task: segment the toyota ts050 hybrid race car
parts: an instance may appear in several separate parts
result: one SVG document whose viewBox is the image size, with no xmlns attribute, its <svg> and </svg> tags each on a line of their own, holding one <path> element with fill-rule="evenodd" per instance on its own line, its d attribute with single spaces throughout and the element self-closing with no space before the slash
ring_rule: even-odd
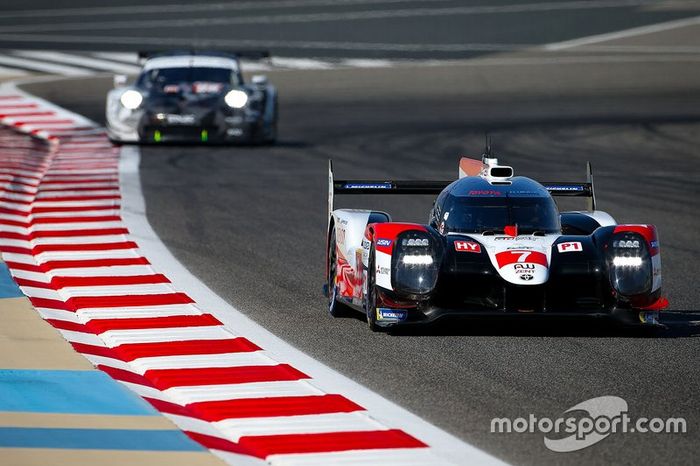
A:
<svg viewBox="0 0 700 466">
<path fill-rule="evenodd" d="M 106 125 L 109 138 L 114 142 L 160 143 L 165 142 L 235 143 L 273 143 L 277 136 L 277 92 L 264 75 L 253 76 L 250 83 L 245 83 L 240 69 L 239 58 L 263 58 L 269 55 L 265 52 L 228 53 L 214 52 L 178 52 L 156 53 L 140 52 L 139 57 L 145 60 L 140 74 L 133 85 L 126 86 L 126 76 L 117 75 L 114 80 L 115 88 L 108 93 L 106 104 Z"/>
<path fill-rule="evenodd" d="M 488 149 L 481 161 L 464 158 L 460 161 L 460 178 L 453 182 L 431 181 L 336 181 L 329 163 L 329 217 L 327 243 L 327 283 L 325 287 L 331 315 L 342 315 L 349 307 L 364 312 L 371 330 L 378 331 L 401 325 L 431 322 L 446 316 L 531 315 L 587 315 L 616 317 L 627 323 L 658 324 L 658 312 L 669 304 L 661 293 L 661 268 L 659 244 L 656 227 L 645 224 L 617 224 L 609 214 L 596 210 L 592 174 L 589 163 L 587 183 L 540 183 L 529 178 L 514 175 L 512 167 L 499 165 Z M 333 194 L 438 194 L 426 225 L 394 222 L 386 212 L 333 208 Z M 588 199 L 588 211 L 559 212 L 553 196 L 582 196 Z"/>
</svg>

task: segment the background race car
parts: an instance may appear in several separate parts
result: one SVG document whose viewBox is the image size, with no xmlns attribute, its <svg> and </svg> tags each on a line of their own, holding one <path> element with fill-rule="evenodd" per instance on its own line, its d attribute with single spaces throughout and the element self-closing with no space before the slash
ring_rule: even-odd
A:
<svg viewBox="0 0 700 466">
<path fill-rule="evenodd" d="M 609 214 L 596 210 L 594 190 L 590 163 L 587 183 L 539 183 L 529 178 L 514 176 L 512 167 L 499 165 L 488 149 L 481 161 L 463 158 L 460 164 L 460 178 L 456 181 L 337 181 L 329 165 L 329 217 L 327 259 L 327 293 L 330 313 L 335 316 L 351 307 L 364 312 L 371 329 L 375 331 L 401 325 L 431 322 L 446 316 L 501 315 L 579 315 L 614 316 L 626 322 L 657 324 L 657 313 L 669 303 L 661 294 L 661 268 L 659 242 L 654 225 L 618 225 Z M 333 209 L 333 194 L 438 194 L 426 225 L 393 222 L 387 213 L 369 210 Z M 588 199 L 588 211 L 560 212 L 552 196 L 580 196 Z"/>
<path fill-rule="evenodd" d="M 245 83 L 240 67 L 239 57 L 260 58 L 269 56 L 266 52 L 223 53 L 219 52 L 179 52 L 153 53 L 141 52 L 140 56 L 145 60 L 140 74 L 133 85 L 126 86 L 127 78 L 123 74 L 114 77 L 115 88 L 107 94 L 106 117 L 108 135 L 113 142 L 132 142 L 151 143 L 174 142 L 225 143 L 272 143 L 276 140 L 278 111 L 277 92 L 264 75 L 253 76 L 250 84 Z"/>
</svg>

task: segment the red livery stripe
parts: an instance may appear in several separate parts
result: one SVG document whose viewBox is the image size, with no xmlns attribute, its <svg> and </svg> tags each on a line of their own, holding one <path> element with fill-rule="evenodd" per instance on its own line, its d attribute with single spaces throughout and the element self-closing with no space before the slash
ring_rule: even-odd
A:
<svg viewBox="0 0 700 466">
<path fill-rule="evenodd" d="M 261 382 L 298 380 L 310 378 L 307 375 L 287 364 L 280 364 L 272 366 L 256 366 L 179 369 L 170 369 L 148 370 L 144 375 L 158 388 L 163 390 L 175 387 L 220 384 L 231 384 Z"/>
</svg>

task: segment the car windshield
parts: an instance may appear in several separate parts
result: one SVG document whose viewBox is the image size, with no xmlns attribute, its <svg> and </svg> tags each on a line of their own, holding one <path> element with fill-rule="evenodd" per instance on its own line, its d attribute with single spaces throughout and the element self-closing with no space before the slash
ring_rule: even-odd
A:
<svg viewBox="0 0 700 466">
<path fill-rule="evenodd" d="M 137 85 L 143 88 L 161 90 L 165 87 L 171 85 L 190 84 L 198 82 L 238 85 L 238 76 L 233 70 L 226 68 L 196 67 L 182 67 L 180 68 L 172 68 L 152 69 L 145 72 L 140 76 Z"/>
<path fill-rule="evenodd" d="M 544 233 L 556 233 L 560 232 L 559 214 L 556 205 L 551 197 L 510 197 L 506 195 L 497 197 L 451 197 L 447 201 L 444 211 L 447 215 L 445 222 L 445 233 L 453 232 L 466 233 L 503 233 L 506 226 L 517 225 L 520 234 Z"/>
</svg>

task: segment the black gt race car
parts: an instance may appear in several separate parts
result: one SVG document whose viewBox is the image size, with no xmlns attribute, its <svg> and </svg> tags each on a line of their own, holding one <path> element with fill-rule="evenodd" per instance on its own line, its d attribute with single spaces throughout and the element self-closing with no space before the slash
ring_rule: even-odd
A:
<svg viewBox="0 0 700 466">
<path fill-rule="evenodd" d="M 625 323 L 658 325 L 658 313 L 669 304 L 662 294 L 660 250 L 656 227 L 648 224 L 617 224 L 609 214 L 596 209 L 590 163 L 587 183 L 541 183 L 525 177 L 514 176 L 512 167 L 502 166 L 488 151 L 481 160 L 463 158 L 460 163 L 460 178 L 456 181 L 407 181 L 335 180 L 329 163 L 329 214 L 327 244 L 327 281 L 325 287 L 331 315 L 337 316 L 352 308 L 364 313 L 371 329 L 377 331 L 403 325 L 427 323 L 448 316 L 579 316 L 583 315 L 616 317 Z M 381 211 L 333 208 L 333 194 L 419 194 L 438 195 L 426 225 L 394 222 L 388 214 Z M 588 211 L 560 212 L 552 196 L 582 196 L 588 199 Z"/>
<path fill-rule="evenodd" d="M 264 75 L 253 76 L 250 83 L 245 83 L 241 72 L 239 58 L 261 59 L 270 55 L 265 52 L 245 52 L 233 53 L 211 52 L 170 52 L 156 53 L 140 52 L 139 57 L 144 60 L 142 70 L 134 84 L 126 86 L 126 76 L 118 75 L 114 78 L 115 88 L 108 93 L 106 104 L 106 125 L 109 138 L 114 142 L 153 143 L 177 142 L 218 143 L 272 143 L 276 140 L 278 111 L 277 92 Z"/>
</svg>

